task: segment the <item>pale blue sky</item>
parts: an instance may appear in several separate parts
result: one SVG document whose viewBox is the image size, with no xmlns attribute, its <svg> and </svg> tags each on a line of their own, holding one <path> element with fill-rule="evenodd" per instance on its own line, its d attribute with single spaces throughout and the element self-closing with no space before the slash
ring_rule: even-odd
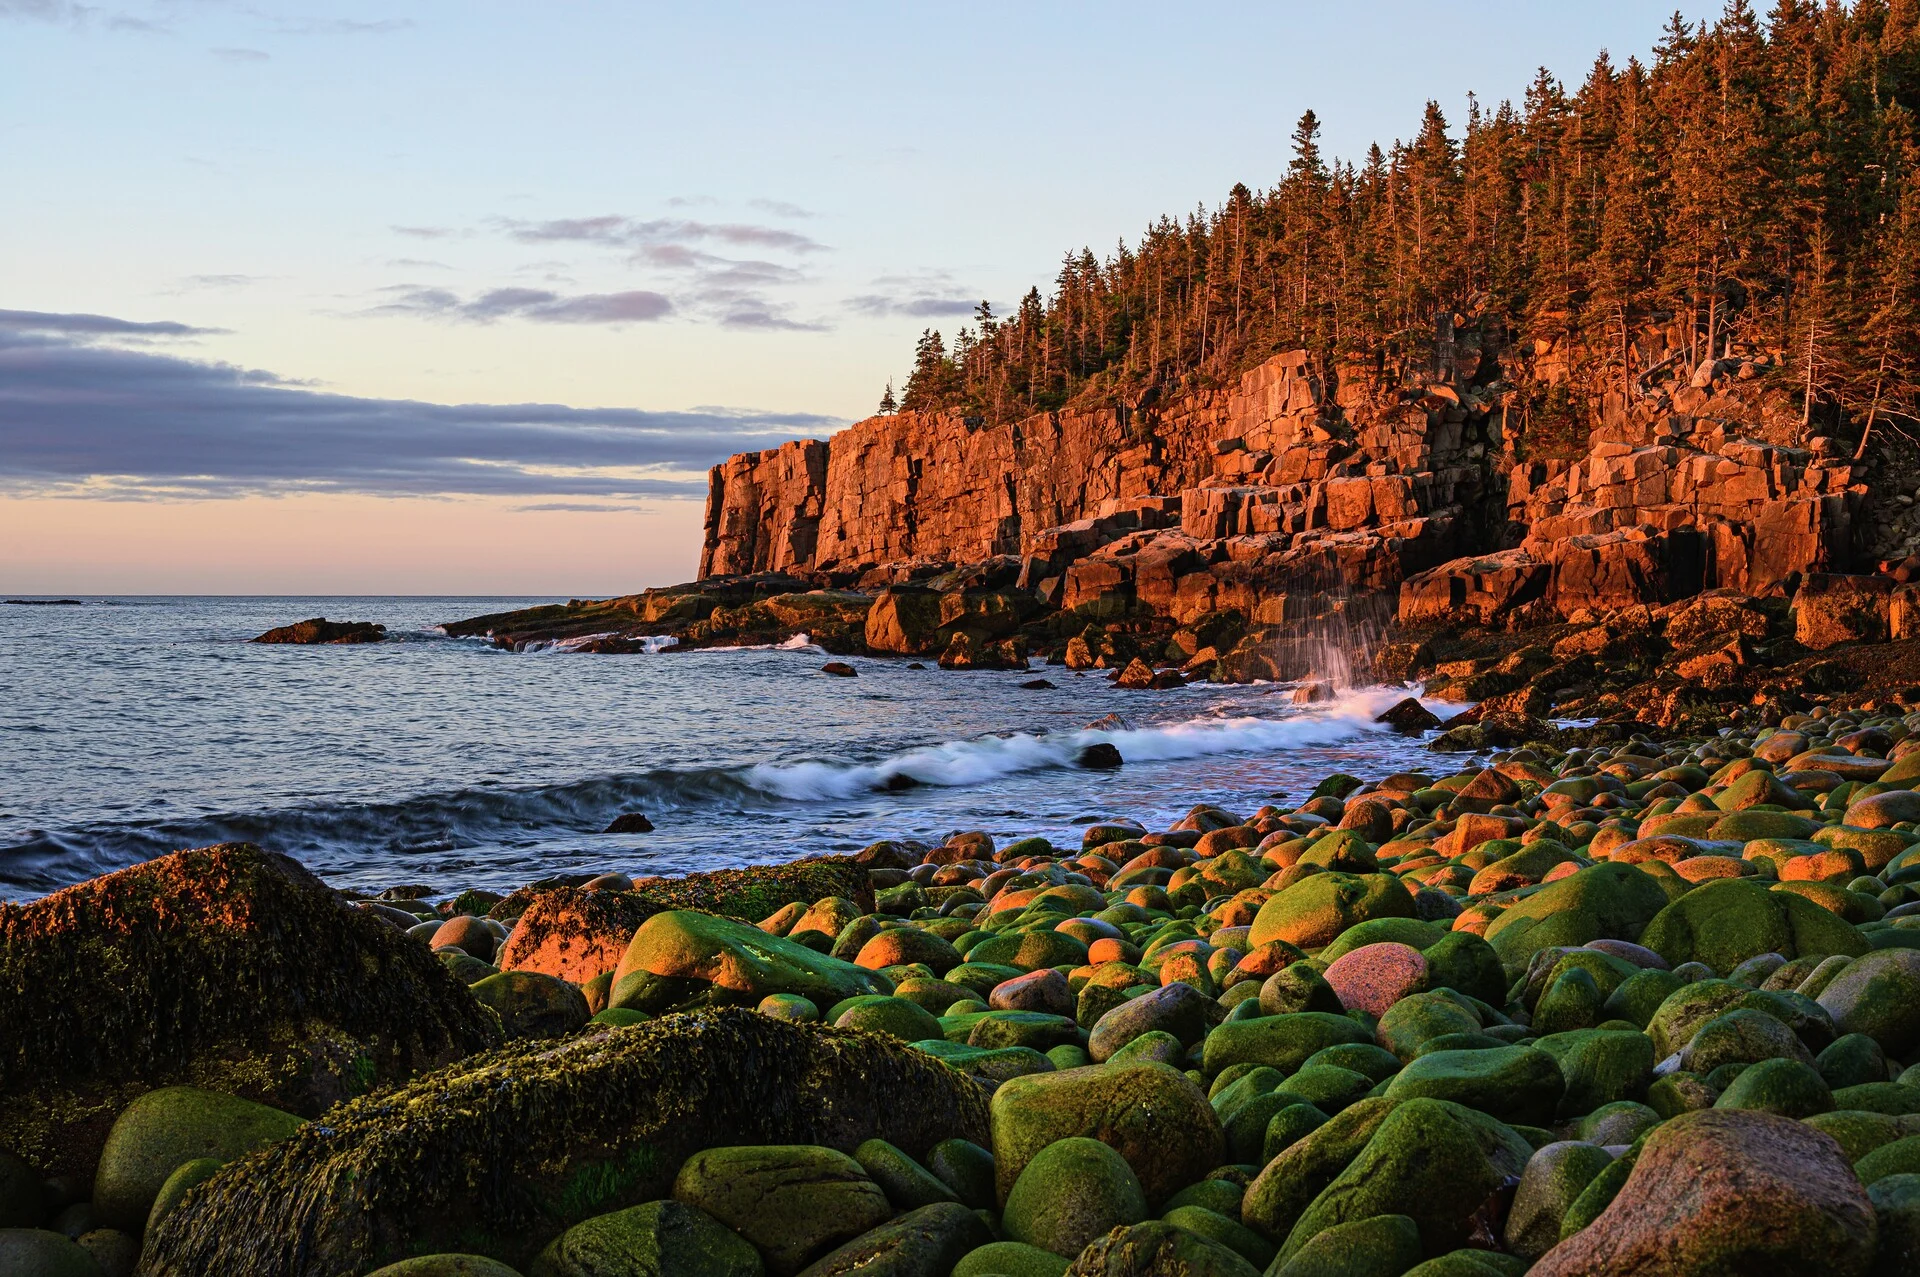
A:
<svg viewBox="0 0 1920 1277">
<path fill-rule="evenodd" d="M 624 589 L 690 574 L 698 508 L 673 499 L 714 456 L 867 414 L 927 323 L 951 330 L 980 297 L 1006 305 L 1083 243 L 1101 254 L 1154 219 L 1278 177 L 1300 111 L 1318 111 L 1327 152 L 1348 157 L 1412 131 L 1429 97 L 1460 122 L 1469 90 L 1488 104 L 1520 95 L 1539 64 L 1577 85 L 1598 50 L 1645 56 L 1673 0 L 1595 5 L 1486 0 L 1468 10 L 1425 3 L 833 5 L 454 2 L 292 6 L 199 0 L 0 1 L 0 312 L 44 312 L 0 325 L 0 525 L 33 543 L 0 560 L 0 589 L 123 580 L 130 568 L 55 551 L 75 501 L 223 508 L 112 517 L 211 521 L 241 541 L 261 493 L 385 501 L 379 518 L 444 517 L 452 493 L 481 528 L 522 519 L 512 536 L 629 538 L 634 548 L 583 571 L 492 575 L 486 553 L 343 563 L 337 576 L 284 576 L 255 556 L 182 546 L 189 563 L 141 565 L 137 579 L 180 588 L 318 587 Z M 639 409 L 611 419 L 515 410 L 511 438 L 495 437 L 499 414 L 446 415 L 360 399 Z M 380 441 L 468 430 L 481 442 L 441 466 L 402 446 L 392 467 Z M 379 424 L 335 437 L 311 423 L 347 406 Z M 288 405 L 292 382 L 340 397 L 257 414 L 258 396 Z M 78 313 L 185 328 L 113 330 L 56 318 Z M 70 383 L 107 384 L 129 366 L 127 395 L 76 396 Z M 150 419 L 164 386 L 190 383 L 194 393 Z M 249 432 L 223 448 L 216 400 Z M 217 361 L 274 375 L 243 379 L 191 363 Z M 18 390 L 54 366 L 53 389 Z M 1681 3 L 1693 19 L 1720 5 Z"/>
</svg>

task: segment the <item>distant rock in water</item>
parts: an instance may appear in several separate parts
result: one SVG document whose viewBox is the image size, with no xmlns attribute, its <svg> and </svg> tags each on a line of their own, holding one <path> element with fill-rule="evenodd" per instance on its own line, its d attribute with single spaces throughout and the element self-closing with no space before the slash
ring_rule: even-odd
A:
<svg viewBox="0 0 1920 1277">
<path fill-rule="evenodd" d="M 1026 690 L 1053 690 L 1058 686 L 1046 678 L 1038 678 L 1022 682 L 1019 686 Z"/>
<path fill-rule="evenodd" d="M 821 671 L 826 674 L 838 677 L 857 677 L 857 670 L 850 664 L 840 661 L 829 661 L 821 667 Z"/>
<path fill-rule="evenodd" d="M 1440 718 L 1428 710 L 1415 698 L 1409 697 L 1400 701 L 1376 718 L 1376 722 L 1388 725 L 1398 732 L 1413 734 L 1441 726 Z"/>
<path fill-rule="evenodd" d="M 655 827 L 648 817 L 639 812 L 629 812 L 618 815 L 603 832 L 613 834 L 645 833 L 653 831 Z"/>
<path fill-rule="evenodd" d="M 270 630 L 254 638 L 252 642 L 266 644 L 323 645 L 345 645 L 378 642 L 386 638 L 385 625 L 366 622 L 333 622 L 319 616 Z"/>
<path fill-rule="evenodd" d="M 1087 729 L 1101 731 L 1133 731 L 1131 723 L 1118 713 L 1109 713 L 1087 724 Z"/>
<path fill-rule="evenodd" d="M 36 599 L 10 598 L 2 601 L 5 605 L 24 606 L 83 606 L 82 600 L 72 599 Z"/>
<path fill-rule="evenodd" d="M 1086 746 L 1080 752 L 1076 760 L 1079 766 L 1089 769 L 1110 769 L 1120 767 L 1125 762 L 1119 750 L 1110 743 L 1102 742 Z"/>
</svg>

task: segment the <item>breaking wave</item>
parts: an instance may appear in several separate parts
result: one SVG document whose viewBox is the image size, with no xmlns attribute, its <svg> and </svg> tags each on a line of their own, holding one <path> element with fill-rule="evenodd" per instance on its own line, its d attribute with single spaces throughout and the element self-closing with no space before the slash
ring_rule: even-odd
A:
<svg viewBox="0 0 1920 1277">
<path fill-rule="evenodd" d="M 549 839 L 558 834 L 597 835 L 616 814 L 638 808 L 654 814 L 721 809 L 738 813 L 839 800 L 896 789 L 980 786 L 1020 773 L 1074 766 L 1082 750 L 1095 743 L 1112 743 L 1129 765 L 1215 755 L 1273 753 L 1351 742 L 1386 730 L 1371 721 L 1385 705 L 1407 693 L 1371 689 L 1349 693 L 1327 706 L 1269 716 L 1200 716 L 1169 724 L 1136 728 L 1118 725 L 1059 732 L 991 736 L 909 748 L 867 761 L 803 760 L 732 767 L 664 768 L 535 787 L 470 787 L 376 803 L 321 802 L 270 810 L 127 822 L 98 822 L 61 830 L 28 830 L 25 838 L 0 848 L 0 896 L 37 894 L 179 848 L 231 841 L 251 841 L 304 859 L 326 853 L 403 857 Z"/>
</svg>

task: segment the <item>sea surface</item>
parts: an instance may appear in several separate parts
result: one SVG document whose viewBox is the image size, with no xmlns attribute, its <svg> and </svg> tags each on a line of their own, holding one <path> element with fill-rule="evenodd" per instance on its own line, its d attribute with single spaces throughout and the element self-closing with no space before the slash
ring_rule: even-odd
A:
<svg viewBox="0 0 1920 1277">
<path fill-rule="evenodd" d="M 555 599 L 374 597 L 84 597 L 81 607 L 0 605 L 0 899 L 27 899 L 174 849 L 242 839 L 293 855 L 336 886 L 369 889 L 418 882 L 444 893 L 475 885 L 504 890 L 556 871 L 593 870 L 672 874 L 851 850 L 888 836 L 938 840 L 960 828 L 1073 842 L 1090 817 L 1133 817 L 1160 828 L 1203 800 L 1245 813 L 1268 801 L 1300 801 L 1330 772 L 1383 775 L 1433 758 L 1371 721 L 1405 689 L 1346 690 L 1333 705 L 1294 707 L 1288 686 L 1194 686 L 1162 693 L 1113 689 L 1100 671 L 948 672 L 895 658 L 850 658 L 858 678 L 823 675 L 825 654 L 797 635 L 784 647 L 598 656 L 557 650 L 516 654 L 438 633 L 438 623 Z M 392 641 L 366 646 L 260 646 L 245 641 L 269 627 L 318 616 L 385 623 Z M 1075 767 L 1080 748 L 1099 740 L 1114 743 L 1127 762 L 1112 772 Z M 649 816 L 654 833 L 614 836 L 599 831 L 628 810 Z M 1059 685 L 1048 692 L 1018 686 L 1041 675 Z M 1126 725 L 1089 728 L 1112 713 Z"/>
</svg>

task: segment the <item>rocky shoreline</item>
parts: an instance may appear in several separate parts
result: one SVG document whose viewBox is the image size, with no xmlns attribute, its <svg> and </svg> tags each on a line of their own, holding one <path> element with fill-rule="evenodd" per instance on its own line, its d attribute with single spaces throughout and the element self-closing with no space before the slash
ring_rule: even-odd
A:
<svg viewBox="0 0 1920 1277">
<path fill-rule="evenodd" d="M 1809 709 L 1703 734 L 1613 723 L 1557 730 L 1510 708 L 1448 730 L 1425 774 L 1329 778 L 1300 806 L 1230 813 L 1202 801 L 1167 831 L 1113 819 L 1085 826 L 1075 845 L 962 831 L 938 846 L 887 840 L 854 855 L 660 880 L 605 873 L 446 896 L 405 884 L 368 899 L 335 892 L 289 859 L 241 843 L 172 854 L 0 914 L 0 1267 L 19 1274 L 805 1274 L 1420 1274 L 1662 1272 L 1901 1273 L 1920 1260 L 1920 713 L 1894 695 L 1803 690 Z"/>
</svg>

